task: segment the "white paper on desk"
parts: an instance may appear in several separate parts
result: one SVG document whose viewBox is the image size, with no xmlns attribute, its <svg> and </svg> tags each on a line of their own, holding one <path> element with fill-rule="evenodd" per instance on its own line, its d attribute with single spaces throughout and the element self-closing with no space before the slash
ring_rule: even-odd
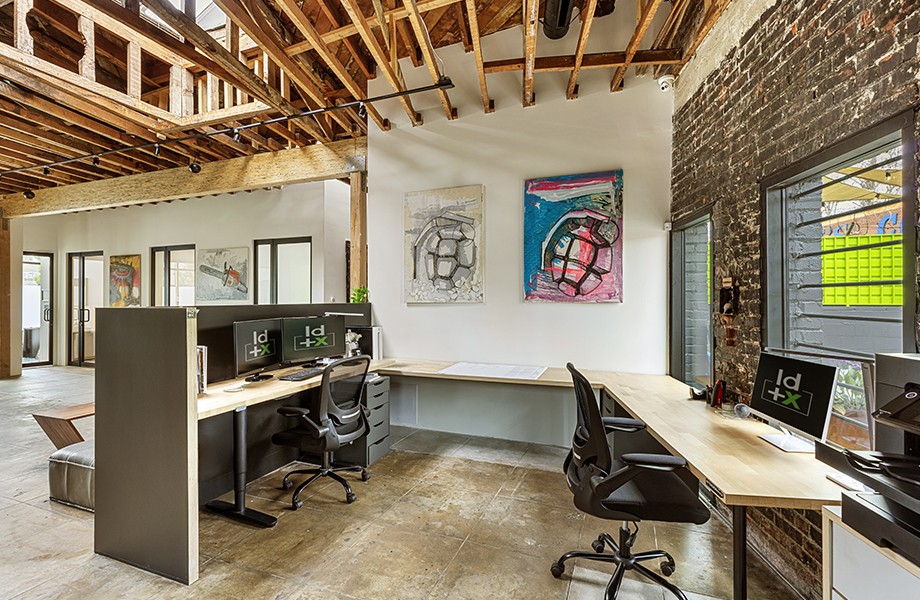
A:
<svg viewBox="0 0 920 600">
<path fill-rule="evenodd" d="M 437 372 L 439 374 L 461 376 L 492 378 L 502 378 L 536 380 L 545 372 L 546 367 L 520 366 L 459 362 Z"/>
</svg>

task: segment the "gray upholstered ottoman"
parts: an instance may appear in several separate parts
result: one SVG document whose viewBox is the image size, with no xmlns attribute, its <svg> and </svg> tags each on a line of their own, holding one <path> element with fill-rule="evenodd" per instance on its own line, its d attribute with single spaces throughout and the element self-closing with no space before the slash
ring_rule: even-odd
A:
<svg viewBox="0 0 920 600">
<path fill-rule="evenodd" d="M 94 511 L 94 439 L 67 446 L 56 451 L 49 457 L 49 475 L 50 499 L 90 511 Z"/>
</svg>

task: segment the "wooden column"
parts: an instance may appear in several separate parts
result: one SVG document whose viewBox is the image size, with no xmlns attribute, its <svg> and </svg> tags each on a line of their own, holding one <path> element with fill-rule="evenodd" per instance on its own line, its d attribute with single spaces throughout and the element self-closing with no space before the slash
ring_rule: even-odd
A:
<svg viewBox="0 0 920 600">
<path fill-rule="evenodd" d="M 128 42 L 127 50 L 128 54 L 127 75 L 127 94 L 134 98 L 140 98 L 142 89 L 141 82 L 142 73 L 141 72 L 141 48 L 139 44 L 135 42 Z"/>
<path fill-rule="evenodd" d="M 84 53 L 79 62 L 79 74 L 94 81 L 96 80 L 95 71 L 95 50 L 94 27 L 94 22 L 81 14 L 78 18 L 78 26 L 79 32 L 83 38 L 84 46 Z"/>
<path fill-rule="evenodd" d="M 169 111 L 178 116 L 187 116 L 192 114 L 194 103 L 194 83 L 192 74 L 188 70 L 173 64 L 170 68 Z"/>
<path fill-rule="evenodd" d="M 351 290 L 367 286 L 367 192 L 366 172 L 358 171 L 350 175 L 351 196 L 350 211 L 350 271 L 349 276 Z"/>
<path fill-rule="evenodd" d="M 11 346 L 13 334 L 12 327 L 11 292 L 12 285 L 11 276 L 11 250 L 10 227 L 9 219 L 4 218 L 0 220 L 0 379 L 11 378 Z"/>
<path fill-rule="evenodd" d="M 26 20 L 26 16 L 33 6 L 32 0 L 14 0 L 13 23 L 13 42 L 15 47 L 22 52 L 29 54 L 33 54 L 33 39 L 29 31 Z"/>
</svg>

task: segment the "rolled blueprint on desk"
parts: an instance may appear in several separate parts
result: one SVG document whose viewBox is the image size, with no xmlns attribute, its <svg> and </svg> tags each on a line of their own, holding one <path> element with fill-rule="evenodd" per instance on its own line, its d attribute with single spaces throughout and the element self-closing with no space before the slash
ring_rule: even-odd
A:
<svg viewBox="0 0 920 600">
<path fill-rule="evenodd" d="M 520 366 L 459 362 L 437 372 L 438 374 L 473 377 L 494 378 L 502 379 L 506 378 L 515 379 L 536 380 L 546 371 L 546 367 Z"/>
</svg>

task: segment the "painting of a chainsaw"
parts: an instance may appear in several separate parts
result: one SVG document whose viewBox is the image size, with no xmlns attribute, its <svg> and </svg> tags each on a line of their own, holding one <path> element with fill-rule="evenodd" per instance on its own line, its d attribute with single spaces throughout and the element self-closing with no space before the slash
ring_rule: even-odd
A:
<svg viewBox="0 0 920 600">
<path fill-rule="evenodd" d="M 234 269 L 229 263 L 225 262 L 223 271 L 214 268 L 206 265 L 199 265 L 199 271 L 208 275 L 219 278 L 224 286 L 233 288 L 243 293 L 248 293 L 248 287 L 240 280 L 240 272 Z"/>
</svg>

